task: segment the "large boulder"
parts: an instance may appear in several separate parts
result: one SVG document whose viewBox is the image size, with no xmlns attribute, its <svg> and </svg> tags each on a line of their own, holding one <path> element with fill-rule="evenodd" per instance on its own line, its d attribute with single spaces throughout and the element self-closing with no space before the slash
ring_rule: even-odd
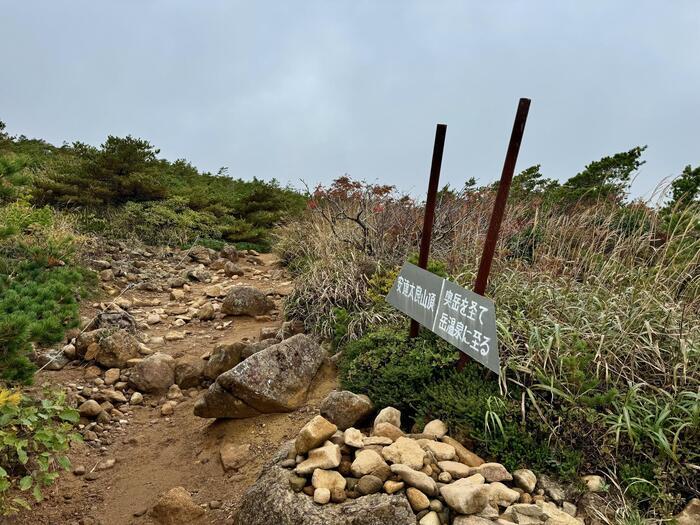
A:
<svg viewBox="0 0 700 525">
<path fill-rule="evenodd" d="M 408 501 L 403 494 L 393 495 L 378 493 L 337 504 L 317 505 L 312 499 L 303 493 L 294 492 L 290 485 L 290 478 L 294 475 L 292 471 L 282 468 L 279 464 L 288 457 L 291 442 L 280 450 L 269 465 L 265 467 L 259 478 L 244 496 L 240 510 L 234 522 L 238 525 L 299 525 L 415 525 L 416 519 Z"/>
<path fill-rule="evenodd" d="M 136 390 L 142 392 L 161 392 L 165 391 L 175 383 L 175 371 L 176 361 L 170 356 L 163 353 L 157 352 L 144 359 L 135 365 L 131 371 L 129 379 L 130 386 Z"/>
<path fill-rule="evenodd" d="M 79 335 L 76 341 L 76 354 L 80 359 L 93 360 L 107 368 L 125 368 L 128 360 L 140 357 L 140 348 L 138 340 L 128 332 L 124 330 L 108 328 L 102 328 L 88 332 L 85 332 Z"/>
<path fill-rule="evenodd" d="M 230 370 L 221 374 L 210 388 L 195 404 L 195 415 L 202 417 L 222 417 L 235 418 L 250 417 L 251 408 L 261 413 L 288 412 L 296 409 L 304 404 L 309 387 L 323 361 L 325 354 L 321 347 L 309 336 L 299 334 L 254 354 Z"/>
<path fill-rule="evenodd" d="M 332 391 L 323 401 L 320 407 L 320 414 L 336 425 L 341 430 L 345 430 L 356 425 L 357 422 L 362 420 L 371 414 L 374 408 L 372 403 L 368 396 L 356 394 L 350 391 Z"/>
<path fill-rule="evenodd" d="M 274 303 L 262 292 L 256 288 L 249 286 L 236 286 L 231 289 L 223 300 L 221 311 L 226 314 L 233 315 L 246 315 L 253 316 L 262 315 L 267 313 L 274 308 Z"/>
<path fill-rule="evenodd" d="M 225 390 L 218 383 L 214 382 L 209 388 L 206 393 L 197 400 L 194 406 L 194 415 L 204 418 L 234 418 L 239 419 L 256 416 L 262 414 L 260 412 Z"/>
<path fill-rule="evenodd" d="M 220 375 L 236 366 L 242 360 L 241 356 L 242 352 L 248 345 L 242 342 L 235 342 L 227 344 L 220 344 L 215 347 L 209 359 L 206 363 L 204 370 L 205 377 L 214 380 Z"/>
</svg>

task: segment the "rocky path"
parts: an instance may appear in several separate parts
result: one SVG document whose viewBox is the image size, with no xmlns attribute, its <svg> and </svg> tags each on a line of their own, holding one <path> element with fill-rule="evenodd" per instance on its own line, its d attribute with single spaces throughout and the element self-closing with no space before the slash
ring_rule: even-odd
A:
<svg viewBox="0 0 700 525">
<path fill-rule="evenodd" d="M 73 448 L 70 456 L 75 472 L 63 474 L 59 482 L 47 492 L 45 501 L 33 510 L 9 521 L 15 524 L 43 524 L 118 525 L 152 523 L 147 512 L 165 491 L 180 486 L 190 491 L 195 502 L 206 509 L 204 523 L 221 524 L 232 523 L 243 493 L 257 478 L 263 465 L 285 440 L 292 438 L 318 411 L 318 404 L 335 385 L 334 373 L 328 364 L 321 368 L 310 390 L 306 405 L 291 413 L 261 415 L 247 419 L 214 421 L 195 417 L 192 410 L 195 400 L 205 389 L 207 382 L 188 389 L 171 388 L 166 394 L 144 394 L 143 401 L 132 399 L 133 389 L 128 387 L 122 371 L 109 371 L 75 359 L 56 371 L 44 370 L 38 374 L 36 384 L 64 388 L 79 403 L 89 397 L 99 397 L 106 391 L 122 392 L 129 402 L 107 405 L 107 416 L 81 420 L 85 442 Z M 142 354 L 161 352 L 181 361 L 202 359 L 219 343 L 256 342 L 262 333 L 281 326 L 280 301 L 293 285 L 272 255 L 243 254 L 235 264 L 207 258 L 205 253 L 186 255 L 182 252 L 151 253 L 122 246 L 93 261 L 102 274 L 104 293 L 103 302 L 85 306 L 83 314 L 88 320 L 106 308 L 110 296 L 136 320 Z M 252 286 L 264 292 L 276 305 L 267 316 L 224 316 L 219 309 L 227 288 L 241 283 Z M 224 472 L 219 452 L 226 445 L 241 445 L 244 452 L 239 468 Z M 134 287 L 121 294 L 128 282 Z"/>
</svg>

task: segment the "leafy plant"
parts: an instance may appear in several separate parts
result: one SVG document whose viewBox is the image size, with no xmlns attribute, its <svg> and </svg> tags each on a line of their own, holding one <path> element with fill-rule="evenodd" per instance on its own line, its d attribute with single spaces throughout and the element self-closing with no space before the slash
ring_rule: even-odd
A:
<svg viewBox="0 0 700 525">
<path fill-rule="evenodd" d="M 78 411 L 66 405 L 65 394 L 45 392 L 43 398 L 39 401 L 15 391 L 0 388 L 0 515 L 8 515 L 16 512 L 21 508 L 31 508 L 28 500 L 21 493 L 30 493 L 37 502 L 43 499 L 42 490 L 50 485 L 58 478 L 60 470 L 68 470 L 72 467 L 66 454 L 72 442 L 82 441 L 81 435 L 72 431 L 79 418 Z"/>
</svg>

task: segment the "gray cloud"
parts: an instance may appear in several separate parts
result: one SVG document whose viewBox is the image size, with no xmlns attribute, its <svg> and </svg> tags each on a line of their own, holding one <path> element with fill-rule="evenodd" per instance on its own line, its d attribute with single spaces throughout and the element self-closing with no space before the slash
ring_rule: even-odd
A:
<svg viewBox="0 0 700 525">
<path fill-rule="evenodd" d="M 647 162 L 633 187 L 633 196 L 648 195 L 661 179 L 678 173 L 686 163 L 700 164 L 700 97 L 700 8 L 695 1 L 502 1 L 496 2 L 360 1 L 254 2 L 162 0 L 74 1 L 1 0 L 0 57 L 4 73 L 0 88 L 0 117 L 11 131 L 58 142 L 79 140 L 99 145 L 108 134 L 131 134 L 152 140 L 167 158 L 185 157 L 202 169 L 213 171 L 227 165 L 233 177 L 275 177 L 284 182 L 327 182 L 346 172 L 356 177 L 393 184 L 419 194 L 426 184 L 435 123 L 449 124 L 442 181 L 458 186 L 472 176 L 485 183 L 498 178 L 518 96 L 534 99 L 518 168 L 541 162 L 545 175 L 565 180 L 591 160 L 641 144 L 648 144 Z"/>
</svg>

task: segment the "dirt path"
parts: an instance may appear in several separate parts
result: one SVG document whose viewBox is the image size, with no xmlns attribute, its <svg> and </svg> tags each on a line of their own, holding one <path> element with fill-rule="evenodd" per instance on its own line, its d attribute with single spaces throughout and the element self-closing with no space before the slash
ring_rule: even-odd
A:
<svg viewBox="0 0 700 525">
<path fill-rule="evenodd" d="M 194 501 L 207 507 L 207 521 L 212 524 L 231 523 L 244 491 L 256 480 L 262 466 L 283 441 L 292 438 L 317 411 L 318 404 L 335 385 L 335 374 L 329 364 L 321 369 L 310 391 L 307 406 L 289 414 L 269 414 L 243 420 L 224 420 L 215 422 L 195 417 L 192 412 L 194 401 L 202 389 L 183 390 L 184 398 L 169 418 L 160 414 L 164 396 L 144 396 L 144 405 L 127 407 L 124 414 L 125 423 L 114 424 L 100 436 L 101 446 L 86 442 L 74 447 L 70 455 L 73 466 L 84 466 L 88 475 L 63 474 L 59 482 L 47 492 L 47 499 L 32 511 L 9 521 L 19 525 L 40 524 L 119 525 L 151 523 L 146 512 L 155 502 L 159 494 L 180 485 L 192 493 Z M 178 328 L 170 326 L 177 316 L 168 316 L 166 321 L 151 326 L 147 332 L 152 340 L 173 330 L 189 332 L 184 339 L 148 345 L 152 349 L 178 358 L 185 355 L 200 356 L 212 350 L 216 343 L 258 339 L 261 327 L 281 326 L 280 318 L 227 317 L 234 322 L 224 328 L 222 320 L 190 323 Z M 217 283 L 227 286 L 237 282 L 255 286 L 264 291 L 285 295 L 292 285 L 272 255 L 262 255 L 251 260 L 256 265 L 241 263 L 246 275 L 234 280 L 214 271 Z M 145 319 L 154 312 L 162 314 L 202 298 L 211 283 L 193 283 L 185 299 L 178 302 L 170 300 L 170 294 L 165 292 L 129 291 L 123 296 L 135 304 L 160 303 L 150 307 L 131 308 L 130 312 L 138 319 Z M 38 375 L 36 383 L 73 388 L 93 383 L 86 366 L 69 366 L 60 371 L 44 371 Z M 251 459 L 236 473 L 224 473 L 218 456 L 221 444 L 251 444 Z M 117 460 L 113 467 L 105 470 L 95 469 L 98 463 L 108 459 Z M 93 306 L 85 309 L 84 315 L 90 316 L 99 310 Z"/>
</svg>

